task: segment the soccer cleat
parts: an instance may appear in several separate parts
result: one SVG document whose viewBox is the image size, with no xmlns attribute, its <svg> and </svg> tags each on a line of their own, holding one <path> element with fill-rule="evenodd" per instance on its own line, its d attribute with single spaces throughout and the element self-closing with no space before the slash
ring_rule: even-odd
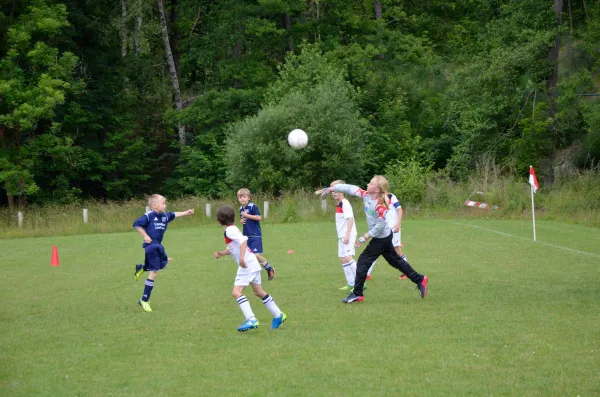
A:
<svg viewBox="0 0 600 397">
<path fill-rule="evenodd" d="M 144 271 L 143 266 L 142 264 L 138 264 L 134 266 L 136 267 L 135 268 L 134 277 L 133 275 L 134 280 L 138 280 L 141 275 L 142 275 Z"/>
<path fill-rule="evenodd" d="M 426 276 L 425 275 L 421 283 L 418 284 L 417 287 L 422 298 L 426 297 L 427 291 L 428 277 Z"/>
<path fill-rule="evenodd" d="M 349 285 L 347 285 L 345 286 L 338 289 L 338 290 L 342 291 L 351 292 L 353 291 L 354 287 Z"/>
<path fill-rule="evenodd" d="M 141 300 L 139 300 L 138 303 L 141 307 L 142 305 L 143 310 L 147 312 L 152 312 L 151 305 L 150 307 L 149 302 Z"/>
<path fill-rule="evenodd" d="M 366 279 L 367 281 L 371 280 L 371 275 L 367 275 Z"/>
<path fill-rule="evenodd" d="M 287 317 L 287 315 L 286 314 L 282 312 L 280 316 L 272 319 L 272 329 L 277 329 L 286 321 Z"/>
<path fill-rule="evenodd" d="M 274 268 L 271 267 L 268 271 L 267 269 L 268 276 L 268 280 L 270 281 L 274 278 L 275 272 Z"/>
<path fill-rule="evenodd" d="M 238 326 L 238 331 L 240 332 L 244 332 L 249 330 L 251 329 L 258 328 L 259 324 L 258 320 L 254 319 L 256 320 L 248 320 L 239 327 Z"/>
<path fill-rule="evenodd" d="M 364 298 L 363 296 L 358 296 L 353 293 L 352 293 L 342 300 L 343 303 L 350 303 L 361 302 L 365 299 Z"/>
<path fill-rule="evenodd" d="M 401 274 L 398 278 L 399 280 L 403 280 L 407 279 L 407 278 L 406 274 Z"/>
</svg>

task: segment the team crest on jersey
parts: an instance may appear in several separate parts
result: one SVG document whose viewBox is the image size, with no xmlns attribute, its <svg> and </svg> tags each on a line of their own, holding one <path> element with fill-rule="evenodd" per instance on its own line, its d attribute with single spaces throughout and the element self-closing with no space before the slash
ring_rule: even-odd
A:
<svg viewBox="0 0 600 397">
<path fill-rule="evenodd" d="M 162 218 L 162 222 L 166 222 L 167 221 L 167 217 L 165 216 L 163 217 Z"/>
</svg>

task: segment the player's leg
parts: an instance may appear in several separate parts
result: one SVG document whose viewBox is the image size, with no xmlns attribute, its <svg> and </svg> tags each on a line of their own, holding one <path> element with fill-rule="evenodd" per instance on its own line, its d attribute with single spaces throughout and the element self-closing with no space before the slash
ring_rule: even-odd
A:
<svg viewBox="0 0 600 397">
<path fill-rule="evenodd" d="M 274 277 L 275 271 L 273 267 L 269 264 L 266 258 L 262 255 L 263 253 L 262 237 L 249 237 L 247 243 L 250 250 L 254 253 L 262 267 L 267 271 L 268 275 L 268 281 L 272 280 Z"/>
<path fill-rule="evenodd" d="M 339 289 L 345 291 L 353 291 L 356 275 L 356 263 L 353 258 L 355 252 L 354 243 L 355 245 L 356 236 L 351 236 L 347 245 L 344 243 L 343 239 L 338 239 L 338 256 L 340 260 L 341 264 L 346 280 L 346 285 Z"/>
<path fill-rule="evenodd" d="M 397 253 L 400 257 L 406 261 L 406 257 L 402 250 L 401 237 L 401 231 L 400 231 L 396 233 L 393 233 L 392 242 L 395 249 Z M 402 273 L 401 274 L 401 275 L 397 278 L 402 280 L 407 278 L 406 274 Z"/>
<path fill-rule="evenodd" d="M 250 284 L 254 291 L 254 294 L 261 299 L 266 308 L 271 312 L 273 316 L 272 323 L 272 329 L 278 329 L 281 325 L 287 318 L 286 314 L 282 312 L 278 306 L 275 302 L 272 296 L 265 292 L 262 287 L 261 282 L 260 272 L 257 272 L 255 279 Z"/>
<path fill-rule="evenodd" d="M 251 277 L 247 274 L 241 274 L 237 273 L 232 292 L 232 295 L 238 304 L 246 320 L 239 328 L 238 326 L 238 331 L 243 332 L 258 327 L 259 323 L 255 316 L 248 300 L 243 293 L 244 288 L 249 285 L 250 282 L 253 277 Z"/>
<path fill-rule="evenodd" d="M 420 294 L 423 299 L 427 292 L 428 277 L 418 273 L 412 267 L 408 262 L 400 257 L 393 246 L 390 242 L 383 251 L 382 254 L 388 263 L 399 270 L 404 274 L 412 281 L 416 284 Z"/>
<path fill-rule="evenodd" d="M 165 251 L 159 243 L 154 243 L 145 247 L 145 269 L 150 272 L 150 273 L 144 284 L 143 294 L 138 303 L 147 313 L 152 311 L 149 300 L 154 287 L 155 280 L 159 270 L 160 270 L 163 262 L 161 253 Z"/>
<path fill-rule="evenodd" d="M 369 242 L 367 246 L 358 258 L 354 290 L 348 297 L 343 300 L 344 303 L 362 302 L 363 298 L 363 291 L 368 269 L 375 260 L 381 255 L 382 245 L 381 239 L 374 238 Z"/>
<path fill-rule="evenodd" d="M 376 259 L 371 265 L 368 270 L 366 280 L 371 280 L 371 274 L 377 261 Z"/>
</svg>

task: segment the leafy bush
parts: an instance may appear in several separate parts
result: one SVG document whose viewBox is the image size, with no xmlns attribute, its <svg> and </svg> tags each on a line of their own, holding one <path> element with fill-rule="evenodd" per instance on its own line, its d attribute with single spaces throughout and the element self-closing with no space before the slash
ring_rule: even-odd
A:
<svg viewBox="0 0 600 397">
<path fill-rule="evenodd" d="M 433 176 L 432 165 L 424 165 L 414 157 L 407 160 L 399 160 L 388 166 L 386 170 L 386 176 L 390 184 L 390 189 L 399 196 L 402 202 L 408 202 L 414 204 L 422 203 L 425 193 L 427 180 Z"/>
</svg>

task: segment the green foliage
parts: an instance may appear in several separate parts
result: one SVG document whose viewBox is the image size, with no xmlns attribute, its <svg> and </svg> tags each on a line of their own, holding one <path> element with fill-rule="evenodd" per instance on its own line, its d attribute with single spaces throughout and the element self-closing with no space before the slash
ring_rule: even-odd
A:
<svg viewBox="0 0 600 397">
<path fill-rule="evenodd" d="M 363 139 L 366 128 L 358 113 L 352 89 L 342 77 L 342 72 L 325 61 L 316 51 L 309 49 L 300 57 L 292 56 L 282 71 L 280 79 L 269 90 L 267 103 L 257 115 L 234 124 L 228 137 L 226 158 L 228 182 L 234 186 L 247 186 L 254 190 L 272 193 L 310 186 L 320 186 L 337 178 L 361 179 L 363 171 Z M 302 128 L 309 136 L 309 145 L 301 150 L 293 150 L 287 143 L 287 135 L 293 128 Z"/>
<path fill-rule="evenodd" d="M 389 182 L 391 191 L 395 193 L 403 203 L 410 203 L 410 205 L 420 204 L 424 198 L 427 185 L 427 181 L 433 176 L 431 165 L 424 165 L 424 163 L 413 157 L 405 160 L 397 160 L 388 165 L 385 171 L 385 175 Z"/>
</svg>

